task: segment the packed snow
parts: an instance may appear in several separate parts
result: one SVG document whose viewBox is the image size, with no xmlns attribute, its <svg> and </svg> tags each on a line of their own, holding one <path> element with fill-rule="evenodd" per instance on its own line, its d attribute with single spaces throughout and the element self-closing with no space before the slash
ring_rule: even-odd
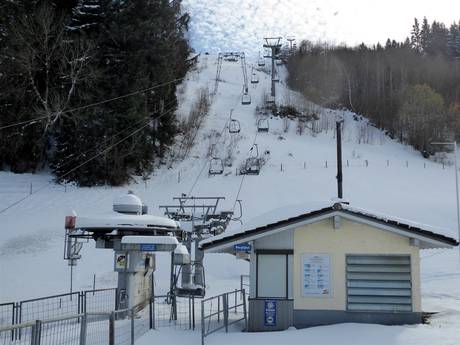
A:
<svg viewBox="0 0 460 345">
<path fill-rule="evenodd" d="M 253 103 L 248 106 L 241 105 L 242 76 L 241 65 L 225 61 L 217 94 L 213 99 L 210 111 L 187 158 L 180 162 L 171 162 L 154 173 L 147 182 L 140 179 L 126 187 L 114 188 L 107 187 L 83 188 L 56 185 L 49 173 L 18 175 L 0 171 L 0 209 L 5 207 L 43 186 L 48 186 L 0 215 L 0 303 L 65 292 L 69 289 L 69 268 L 63 259 L 64 217 L 74 211 L 79 215 L 111 212 L 113 198 L 131 189 L 135 192 L 156 216 L 162 216 L 159 205 L 172 203 L 172 198 L 183 193 L 196 196 L 226 196 L 221 209 L 234 209 L 236 197 L 242 200 L 243 212 L 241 220 L 244 224 L 270 210 L 293 204 L 303 204 L 320 200 L 330 201 L 336 196 L 334 119 L 338 115 L 344 115 L 344 195 L 351 203 L 392 216 L 438 227 L 448 236 L 457 238 L 454 168 L 424 159 L 419 153 L 388 138 L 385 134 L 349 112 L 335 111 L 315 107 L 287 88 L 282 82 L 277 85 L 279 102 L 301 101 L 301 107 L 313 107 L 321 117 L 322 132 L 315 135 L 308 130 L 302 135 L 296 134 L 296 122 L 270 117 L 270 133 L 257 133 L 255 110 L 270 88 L 270 77 L 264 70 L 256 70 L 261 82 L 248 87 Z M 424 250 L 422 254 L 422 302 L 424 311 L 439 312 L 428 325 L 389 327 L 373 325 L 340 325 L 282 332 L 274 334 L 244 334 L 235 329 L 228 335 L 214 334 L 207 339 L 208 343 L 262 343 L 267 344 L 283 342 L 298 344 L 308 341 L 317 344 L 351 343 L 356 344 L 432 344 L 451 345 L 460 343 L 458 330 L 460 326 L 460 264 L 458 250 Z M 116 286 L 116 277 L 113 271 L 113 254 L 111 250 L 95 249 L 92 241 L 84 246 L 81 259 L 74 272 L 74 290 L 91 288 L 94 273 L 97 288 Z M 210 254 L 205 257 L 208 297 L 239 287 L 239 275 L 248 273 L 248 263 L 228 255 Z M 180 106 L 178 114 L 181 119 L 187 118 L 192 104 L 202 88 L 213 91 L 216 66 L 216 57 L 202 55 L 196 69 L 190 73 L 178 92 Z M 173 344 L 199 342 L 199 333 L 164 330 L 148 333 L 138 344 L 166 341 Z M 254 142 L 258 144 L 259 153 L 266 161 L 259 176 L 236 176 L 236 170 L 250 154 Z M 169 283 L 169 255 L 160 253 L 157 258 L 156 292 L 165 292 Z M 219 176 L 208 176 L 210 150 L 213 156 L 228 157 L 232 164 Z M 240 120 L 241 132 L 237 135 L 230 135 L 226 127 L 232 107 L 234 118 Z M 366 137 L 363 141 L 363 127 Z"/>
</svg>

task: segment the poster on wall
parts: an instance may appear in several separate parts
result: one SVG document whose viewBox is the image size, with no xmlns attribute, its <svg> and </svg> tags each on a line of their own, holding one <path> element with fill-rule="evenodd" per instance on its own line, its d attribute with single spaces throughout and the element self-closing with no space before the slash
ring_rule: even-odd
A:
<svg viewBox="0 0 460 345">
<path fill-rule="evenodd" d="M 122 271 L 128 266 L 127 263 L 127 258 L 126 254 L 118 254 L 118 252 L 115 256 L 115 270 L 118 271 Z"/>
<path fill-rule="evenodd" d="M 277 322 L 277 302 L 274 300 L 265 300 L 264 303 L 264 325 L 267 326 L 276 326 Z"/>
<path fill-rule="evenodd" d="M 331 279 L 330 256 L 329 254 L 304 254 L 302 257 L 302 267 L 301 265 L 302 273 L 302 296 L 322 296 L 327 297 L 331 295 Z"/>
</svg>

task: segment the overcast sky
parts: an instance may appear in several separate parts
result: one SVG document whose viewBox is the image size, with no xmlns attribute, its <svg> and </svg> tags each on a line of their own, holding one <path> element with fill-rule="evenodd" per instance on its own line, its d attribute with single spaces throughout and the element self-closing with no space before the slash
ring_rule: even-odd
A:
<svg viewBox="0 0 460 345">
<path fill-rule="evenodd" d="M 203 0 L 183 0 L 183 6 L 192 14 L 191 32 L 192 44 L 197 51 L 243 50 L 249 52 L 257 52 L 265 35 L 294 35 L 297 39 L 306 38 L 312 40 L 326 40 L 339 43 L 344 42 L 351 45 L 362 42 L 373 43 L 379 41 L 383 44 L 388 37 L 401 40 L 409 36 L 414 17 L 422 18 L 426 15 L 430 21 L 437 20 L 449 24 L 460 19 L 460 0 L 387 0 L 383 1 L 361 0 Z"/>
</svg>

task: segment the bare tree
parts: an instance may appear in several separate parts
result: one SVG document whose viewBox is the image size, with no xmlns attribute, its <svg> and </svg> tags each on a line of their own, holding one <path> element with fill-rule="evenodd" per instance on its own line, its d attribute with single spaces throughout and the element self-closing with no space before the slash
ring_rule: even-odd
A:
<svg viewBox="0 0 460 345">
<path fill-rule="evenodd" d="M 17 48 L 17 53 L 15 57 L 15 62 L 19 72 L 26 76 L 27 84 L 36 100 L 35 113 L 45 119 L 44 136 L 49 130 L 62 116 L 72 116 L 71 112 L 67 112 L 75 95 L 78 84 L 89 77 L 88 69 L 91 56 L 91 49 L 88 44 L 84 44 L 77 39 L 69 39 L 66 30 L 65 18 L 61 15 L 57 15 L 49 3 L 44 2 L 37 10 L 33 16 L 24 15 L 12 30 L 12 34 Z"/>
</svg>

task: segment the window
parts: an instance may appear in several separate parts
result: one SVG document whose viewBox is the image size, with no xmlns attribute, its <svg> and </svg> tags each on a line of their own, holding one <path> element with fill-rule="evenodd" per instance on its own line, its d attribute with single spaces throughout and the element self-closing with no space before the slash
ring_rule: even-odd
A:
<svg viewBox="0 0 460 345">
<path fill-rule="evenodd" d="M 257 257 L 257 285 L 256 298 L 288 298 L 292 295 L 290 278 L 292 277 L 292 256 L 287 251 L 281 252 L 260 251 L 256 253 Z"/>
<path fill-rule="evenodd" d="M 370 311 L 393 312 L 412 312 L 411 260 L 409 255 L 348 255 L 346 259 L 347 271 L 347 309 L 350 311 Z"/>
</svg>

